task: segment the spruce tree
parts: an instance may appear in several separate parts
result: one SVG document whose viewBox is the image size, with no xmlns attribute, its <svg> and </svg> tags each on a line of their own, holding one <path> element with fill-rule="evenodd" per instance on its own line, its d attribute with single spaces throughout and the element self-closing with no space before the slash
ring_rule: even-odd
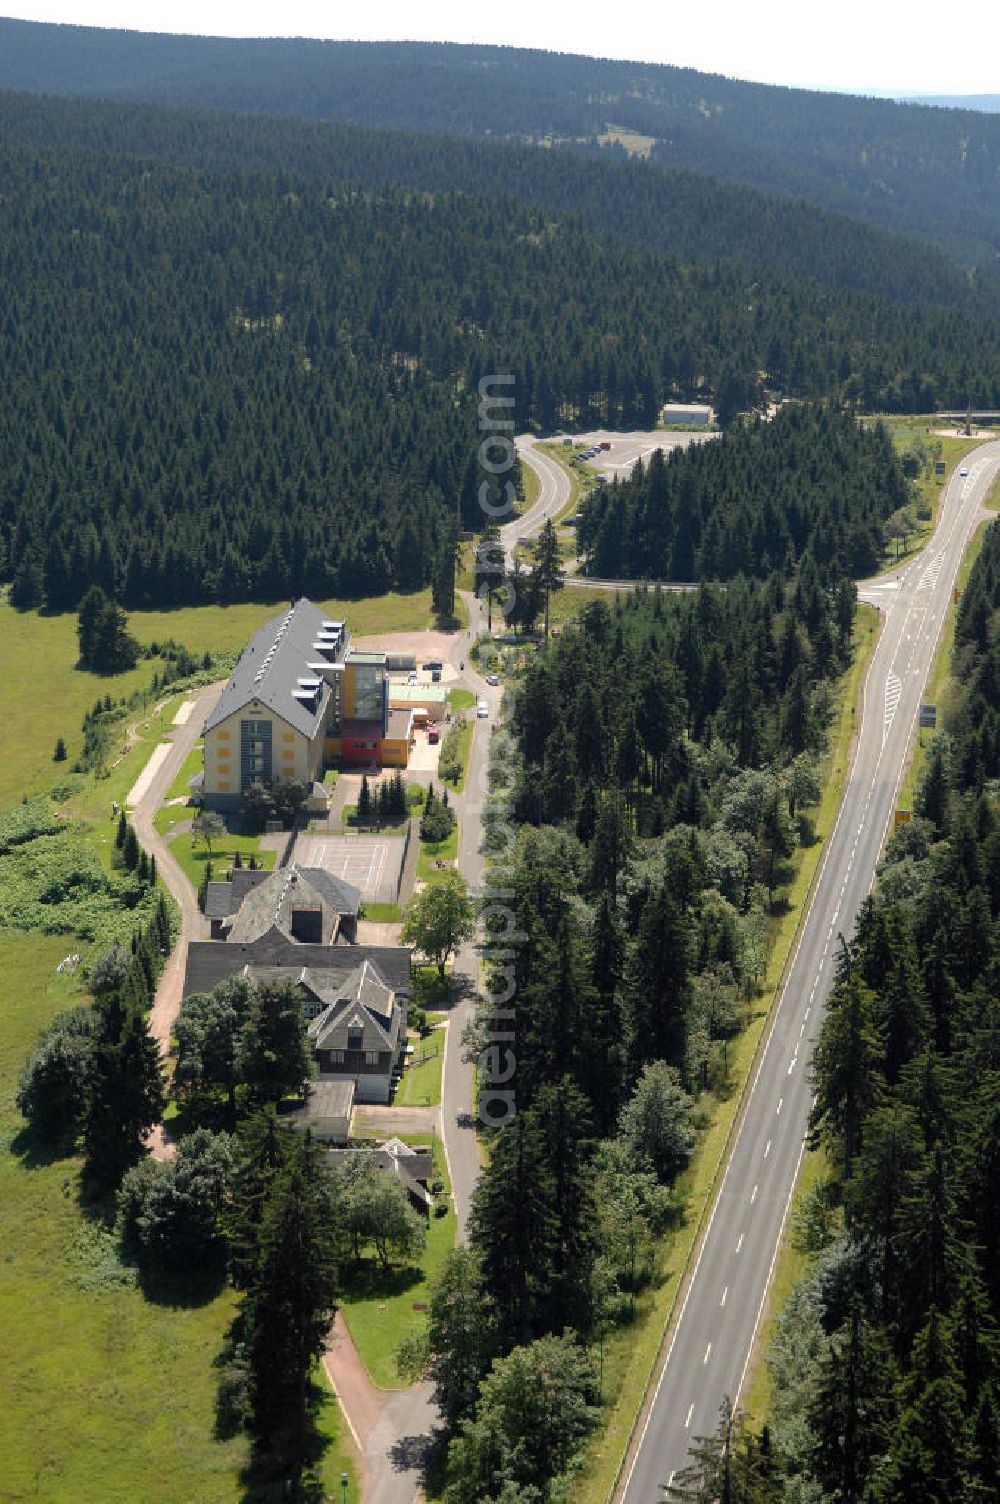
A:
<svg viewBox="0 0 1000 1504">
<path fill-rule="evenodd" d="M 313 1366 L 323 1350 L 334 1311 L 341 1241 L 333 1178 L 324 1171 L 317 1148 L 307 1136 L 292 1142 L 286 1165 L 277 1171 L 262 1209 L 258 1255 L 253 1282 L 243 1303 L 250 1377 L 250 1427 L 259 1446 L 296 1475 L 310 1452 L 310 1377 Z"/>
<path fill-rule="evenodd" d="M 97 1022 L 92 1056 L 90 1099 L 85 1126 L 86 1178 L 101 1193 L 114 1189 L 127 1169 L 145 1155 L 144 1138 L 162 1115 L 164 1098 L 159 1049 L 149 1032 L 145 1016 L 122 995 L 112 994 L 96 1004 Z"/>
<path fill-rule="evenodd" d="M 134 829 L 131 824 L 127 824 L 122 848 L 124 864 L 128 870 L 133 871 L 138 867 L 140 854 L 139 844 Z"/>
<path fill-rule="evenodd" d="M 363 773 L 361 786 L 358 797 L 356 809 L 356 822 L 359 827 L 365 827 L 372 824 L 372 798 L 367 775 Z"/>
</svg>

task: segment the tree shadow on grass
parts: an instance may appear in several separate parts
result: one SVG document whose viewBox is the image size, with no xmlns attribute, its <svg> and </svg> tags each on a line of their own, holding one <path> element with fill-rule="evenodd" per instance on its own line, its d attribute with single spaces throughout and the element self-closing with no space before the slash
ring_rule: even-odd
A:
<svg viewBox="0 0 1000 1504">
<path fill-rule="evenodd" d="M 210 1303 L 220 1294 L 226 1283 L 226 1268 L 224 1256 L 218 1255 L 198 1265 L 191 1264 L 183 1268 L 171 1268 L 146 1255 L 137 1262 L 139 1284 L 145 1298 L 152 1304 L 175 1309 L 195 1309 Z"/>
<path fill-rule="evenodd" d="M 332 1437 L 317 1426 L 316 1419 L 328 1397 L 327 1392 L 315 1382 L 310 1387 L 305 1427 L 287 1430 L 265 1439 L 255 1438 L 252 1442 L 249 1461 L 240 1474 L 242 1504 L 322 1504 L 332 1496 L 323 1489 L 323 1459 L 331 1444 Z"/>
<path fill-rule="evenodd" d="M 11 1153 L 20 1160 L 23 1167 L 30 1170 L 47 1168 L 60 1161 L 74 1158 L 78 1151 L 77 1134 L 67 1134 L 52 1138 L 27 1125 L 14 1135 L 9 1144 Z"/>
<path fill-rule="evenodd" d="M 809 849 L 819 841 L 819 837 L 816 832 L 815 823 L 812 817 L 801 813 L 797 820 L 799 845 L 804 849 Z"/>
<path fill-rule="evenodd" d="M 404 1294 L 415 1285 L 421 1283 L 425 1277 L 423 1270 L 414 1265 L 384 1271 L 380 1263 L 369 1258 L 348 1264 L 344 1270 L 343 1295 L 351 1300 L 388 1299 Z"/>
</svg>

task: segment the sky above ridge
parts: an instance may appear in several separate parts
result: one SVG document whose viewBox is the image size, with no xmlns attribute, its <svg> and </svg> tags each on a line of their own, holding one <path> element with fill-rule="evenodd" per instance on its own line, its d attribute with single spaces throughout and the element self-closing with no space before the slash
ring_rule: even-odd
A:
<svg viewBox="0 0 1000 1504">
<path fill-rule="evenodd" d="M 608 12 L 597 6 L 590 10 L 558 0 L 543 6 L 510 0 L 501 5 L 471 5 L 465 0 L 427 0 L 419 6 L 388 0 L 372 7 L 290 0 L 278 6 L 255 0 L 52 0 L 0 1 L 0 13 L 15 18 L 152 31 L 231 36 L 291 36 L 375 40 L 405 39 L 504 44 L 684 66 L 762 82 L 870 93 L 963 94 L 1000 93 L 996 62 L 1000 31 L 1000 9 L 995 0 L 967 0 L 954 14 L 925 0 L 841 0 L 837 6 L 817 7 L 795 0 L 774 0 L 761 6 L 742 0 L 717 0 L 711 5 L 630 4 Z"/>
</svg>

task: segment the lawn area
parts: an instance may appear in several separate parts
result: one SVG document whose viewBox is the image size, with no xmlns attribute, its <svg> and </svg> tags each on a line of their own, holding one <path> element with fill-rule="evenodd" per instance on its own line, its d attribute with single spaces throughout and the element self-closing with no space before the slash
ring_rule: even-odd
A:
<svg viewBox="0 0 1000 1504">
<path fill-rule="evenodd" d="M 475 707 L 477 696 L 473 691 L 460 687 L 453 687 L 448 692 L 448 705 L 453 715 Z"/>
<path fill-rule="evenodd" d="M 523 514 L 534 506 L 538 500 L 540 492 L 540 481 L 535 472 L 525 460 L 520 463 L 520 473 L 524 499 L 523 505 L 519 510 L 519 516 Z"/>
<path fill-rule="evenodd" d="M 405 834 L 406 828 L 406 821 L 396 825 L 388 825 L 377 826 L 373 823 L 369 823 L 365 828 L 373 830 L 377 829 L 379 834 L 387 836 L 401 836 Z M 354 827 L 357 823 L 357 804 L 344 804 L 342 811 L 342 826 L 347 827 Z M 320 828 L 325 828 L 321 822 Z"/>
<path fill-rule="evenodd" d="M 352 1337 L 374 1383 L 383 1388 L 404 1388 L 396 1370 L 395 1354 L 400 1343 L 405 1337 L 422 1329 L 427 1315 L 413 1309 L 414 1302 L 427 1302 L 431 1282 L 454 1244 L 456 1231 L 455 1213 L 450 1201 L 447 1216 L 430 1218 L 426 1245 L 419 1266 L 402 1270 L 394 1269 L 384 1276 L 375 1260 L 367 1261 L 362 1269 L 345 1269 L 341 1307 Z M 434 1176 L 443 1181 L 450 1197 L 450 1185 L 442 1143 L 436 1137 L 433 1143 Z M 406 1142 L 426 1142 L 407 1137 Z"/>
<path fill-rule="evenodd" d="M 565 586 L 550 596 L 550 626 L 560 626 L 576 615 L 594 601 L 602 601 L 613 611 L 618 595 L 630 593 L 595 586 Z"/>
<path fill-rule="evenodd" d="M 457 780 L 446 779 L 442 773 L 442 782 L 447 782 L 449 787 L 456 792 L 464 792 L 475 721 L 466 717 L 456 722 L 448 729 L 442 747 L 455 732 L 457 743 L 457 750 L 460 770 Z"/>
<path fill-rule="evenodd" d="M 197 889 L 208 861 L 212 862 L 213 874 L 219 879 L 224 878 L 238 850 L 246 866 L 250 854 L 255 855 L 259 867 L 269 871 L 275 866 L 276 852 L 272 849 L 260 849 L 260 836 L 245 836 L 228 834 L 212 842 L 211 857 L 204 842 L 189 831 L 181 831 L 169 842 L 170 850 L 193 886 Z M 171 809 L 159 812 L 156 818 L 158 829 L 161 815 L 174 813 Z"/>
<path fill-rule="evenodd" d="M 391 903 L 383 903 L 364 901 L 362 911 L 359 917 L 364 920 L 381 923 L 398 923 L 401 919 L 401 910 L 400 905 Z"/>
<path fill-rule="evenodd" d="M 442 1006 L 450 1003 L 451 987 L 448 977 L 441 978 L 436 966 L 429 964 L 414 964 L 411 973 L 411 983 L 414 1002 L 426 1010 L 428 1023 L 443 1020 L 447 1015 Z"/>
<path fill-rule="evenodd" d="M 199 740 L 192 749 L 182 764 L 171 786 L 165 796 L 165 800 L 170 800 L 178 798 L 188 798 L 190 794 L 190 784 L 193 777 L 203 771 L 204 753 L 204 740 Z"/>
<path fill-rule="evenodd" d="M 877 616 L 873 608 L 859 607 L 855 619 L 853 663 L 839 683 L 823 771 L 823 794 L 820 804 L 809 812 L 816 838 L 811 845 L 800 847 L 791 862 L 793 873 L 789 887 L 777 895 L 788 904 L 784 913 L 773 921 L 769 962 L 765 980 L 747 1028 L 731 1045 L 729 1056 L 731 1089 L 728 1094 L 703 1093 L 698 1102 L 699 1114 L 707 1121 L 690 1164 L 676 1185 L 687 1215 L 677 1231 L 663 1239 L 660 1286 L 637 1300 L 636 1320 L 612 1333 L 604 1348 L 605 1422 L 586 1451 L 577 1498 L 584 1504 L 603 1504 L 615 1484 L 641 1401 L 653 1372 L 678 1291 L 718 1185 L 744 1088 L 751 1076 L 757 1051 L 791 956 L 827 838 L 835 820 L 856 722 L 856 711 L 875 640 Z"/>
<path fill-rule="evenodd" d="M 458 835 L 457 823 L 446 839 L 439 842 L 426 842 L 421 839 L 416 870 L 417 879 L 428 884 L 441 881 L 445 874 L 454 864 L 457 857 Z M 435 863 L 440 860 L 448 864 L 443 868 L 438 868 Z"/>
<path fill-rule="evenodd" d="M 404 1072 L 394 1098 L 394 1106 L 435 1106 L 440 1104 L 446 1030 L 436 1029 L 425 1037 L 411 1036 L 411 1042 L 414 1046 L 414 1055 Z"/>
<path fill-rule="evenodd" d="M 253 633 L 268 620 L 288 607 L 287 599 L 272 603 L 244 603 L 221 606 L 186 607 L 163 611 L 130 613 L 130 628 L 140 641 L 147 642 L 168 636 L 192 650 L 223 651 L 242 648 Z M 316 603 L 332 618 L 345 620 L 354 636 L 427 629 L 434 625 L 430 588 L 407 595 L 395 593 L 352 600 L 332 599 Z"/>
<path fill-rule="evenodd" d="M 584 451 L 585 445 L 566 446 L 559 442 L 545 442 L 538 446 L 548 457 L 561 466 L 570 480 L 570 490 L 567 502 L 551 519 L 557 527 L 567 517 L 575 514 L 579 509 L 581 503 L 590 493 L 598 483 L 597 474 L 586 467 L 586 462 L 573 463 L 576 456 Z"/>
<path fill-rule="evenodd" d="M 5 754 L 0 765 L 0 809 L 72 776 L 70 770 L 84 745 L 81 726 L 84 713 L 107 692 L 115 699 L 150 685 L 159 661 L 143 662 L 127 674 L 103 676 L 75 669 L 78 653 L 75 615 L 51 616 L 15 611 L 4 598 L 0 600 L 0 639 L 3 643 L 3 673 L 0 677 L 0 722 L 17 733 L 5 737 Z M 65 738 L 68 761 L 54 764 L 52 757 L 57 737 Z"/>
<path fill-rule="evenodd" d="M 0 1199 L 4 1208 L 4 1253 L 0 1297 L 0 1387 L 6 1400 L 0 1410 L 0 1454 L 4 1461 L 0 1498 L 40 1498 L 55 1504 L 174 1504 L 181 1499 L 236 1504 L 245 1449 L 241 1441 L 221 1443 L 213 1439 L 215 1373 L 212 1364 L 234 1310 L 231 1292 L 194 1308 L 150 1304 L 112 1258 L 104 1257 L 76 1203 L 79 1162 L 18 1155 L 20 1119 L 13 1104 L 19 1070 L 37 1035 L 55 1012 L 78 1001 L 78 980 L 55 974 L 54 967 L 70 947 L 66 937 L 21 936 L 0 933 L 0 1137 Z"/>
</svg>

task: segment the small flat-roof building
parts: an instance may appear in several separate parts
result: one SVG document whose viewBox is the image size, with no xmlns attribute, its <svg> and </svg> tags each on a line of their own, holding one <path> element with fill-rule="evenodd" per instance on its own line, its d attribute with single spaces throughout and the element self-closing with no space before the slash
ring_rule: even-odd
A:
<svg viewBox="0 0 1000 1504">
<path fill-rule="evenodd" d="M 662 421 L 667 426 L 708 426 L 712 418 L 712 409 L 708 404 L 685 403 L 668 403 L 662 407 Z"/>
<path fill-rule="evenodd" d="M 426 713 L 425 719 L 433 721 L 443 721 L 447 711 L 447 687 L 441 683 L 419 684 L 410 684 L 390 681 L 388 693 L 390 709 L 424 709 Z"/>
<path fill-rule="evenodd" d="M 307 1089 L 305 1100 L 299 1107 L 281 1111 L 281 1121 L 302 1131 L 309 1130 L 313 1136 L 321 1141 L 337 1145 L 346 1145 L 350 1137 L 351 1121 L 355 1097 L 354 1080 L 325 1078 L 311 1083 Z"/>
</svg>

